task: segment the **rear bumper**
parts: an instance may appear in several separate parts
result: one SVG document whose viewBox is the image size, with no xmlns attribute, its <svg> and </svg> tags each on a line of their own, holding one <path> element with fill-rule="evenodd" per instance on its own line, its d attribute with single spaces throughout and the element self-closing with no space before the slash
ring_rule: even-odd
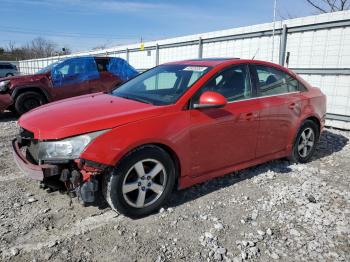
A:
<svg viewBox="0 0 350 262">
<path fill-rule="evenodd" d="M 0 113 L 7 109 L 11 104 L 12 106 L 13 101 L 10 95 L 11 94 L 0 94 Z"/>
<path fill-rule="evenodd" d="M 12 141 L 12 146 L 13 156 L 15 161 L 17 165 L 21 170 L 23 172 L 29 177 L 34 180 L 43 181 L 44 177 L 45 177 L 45 173 L 53 174 L 57 172 L 57 166 L 51 165 L 37 165 L 30 163 L 22 152 L 20 148 L 20 146 L 17 140 L 16 139 Z"/>
</svg>

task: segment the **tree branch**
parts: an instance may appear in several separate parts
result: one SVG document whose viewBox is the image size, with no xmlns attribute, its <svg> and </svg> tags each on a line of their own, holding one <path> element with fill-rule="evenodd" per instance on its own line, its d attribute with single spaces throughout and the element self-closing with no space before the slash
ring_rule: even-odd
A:
<svg viewBox="0 0 350 262">
<path fill-rule="evenodd" d="M 305 0 L 315 8 L 324 13 L 327 13 L 327 11 L 314 3 L 314 2 L 310 0 Z"/>
</svg>

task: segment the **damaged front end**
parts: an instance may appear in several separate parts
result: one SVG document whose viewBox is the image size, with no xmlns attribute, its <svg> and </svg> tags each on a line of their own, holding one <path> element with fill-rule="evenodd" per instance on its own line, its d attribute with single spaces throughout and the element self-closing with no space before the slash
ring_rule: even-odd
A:
<svg viewBox="0 0 350 262">
<path fill-rule="evenodd" d="M 90 204 L 95 202 L 100 197 L 102 176 L 106 172 L 111 172 L 111 167 L 79 158 L 80 154 L 90 142 L 105 131 L 101 131 L 56 141 L 41 141 L 34 139 L 34 135 L 29 131 L 21 128 L 20 132 L 16 139 L 12 141 L 14 159 L 21 170 L 31 178 L 40 181 L 41 186 L 55 191 L 58 190 L 67 192 L 72 196 L 77 196 L 81 202 Z"/>
</svg>

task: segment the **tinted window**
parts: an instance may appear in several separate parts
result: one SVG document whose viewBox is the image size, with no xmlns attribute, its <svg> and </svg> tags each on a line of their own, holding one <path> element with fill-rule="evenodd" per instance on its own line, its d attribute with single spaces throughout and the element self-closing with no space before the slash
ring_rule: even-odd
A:
<svg viewBox="0 0 350 262">
<path fill-rule="evenodd" d="M 4 69 L 4 65 L 0 64 L 0 69 Z"/>
<path fill-rule="evenodd" d="M 193 102 L 197 102 L 201 94 L 206 91 L 213 91 L 217 92 L 221 94 L 229 101 L 233 101 L 245 99 L 251 97 L 251 87 L 249 74 L 247 65 L 238 65 L 240 66 L 235 66 L 218 73 L 215 77 L 208 81 L 196 95 Z"/>
<path fill-rule="evenodd" d="M 290 92 L 294 92 L 299 90 L 298 85 L 298 81 L 288 74 L 284 72 L 274 68 L 260 65 L 255 66 L 258 79 L 258 92 L 259 96 L 264 96 L 281 94 Z"/>
</svg>

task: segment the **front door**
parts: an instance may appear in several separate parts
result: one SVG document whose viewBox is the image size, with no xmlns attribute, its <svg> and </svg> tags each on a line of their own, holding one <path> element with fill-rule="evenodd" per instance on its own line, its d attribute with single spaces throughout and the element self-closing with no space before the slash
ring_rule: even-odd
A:
<svg viewBox="0 0 350 262">
<path fill-rule="evenodd" d="M 57 100 L 77 96 L 87 94 L 91 92 L 90 84 L 93 79 L 99 79 L 99 73 L 97 70 L 96 64 L 93 57 L 81 57 L 79 58 L 75 58 L 69 59 L 59 64 L 52 69 L 51 76 L 53 96 L 55 100 Z"/>
<path fill-rule="evenodd" d="M 228 103 L 224 108 L 198 109 L 190 109 L 191 125 L 190 133 L 191 141 L 191 172 L 193 176 L 198 176 L 242 163 L 251 160 L 255 158 L 256 141 L 258 132 L 259 110 L 254 100 L 251 100 L 252 92 L 249 70 L 247 65 L 238 65 L 226 69 L 220 72 L 213 78 L 206 83 L 193 98 L 191 102 L 193 105 L 199 98 L 200 94 L 206 91 L 214 91 L 220 93 L 226 97 Z"/>
</svg>

